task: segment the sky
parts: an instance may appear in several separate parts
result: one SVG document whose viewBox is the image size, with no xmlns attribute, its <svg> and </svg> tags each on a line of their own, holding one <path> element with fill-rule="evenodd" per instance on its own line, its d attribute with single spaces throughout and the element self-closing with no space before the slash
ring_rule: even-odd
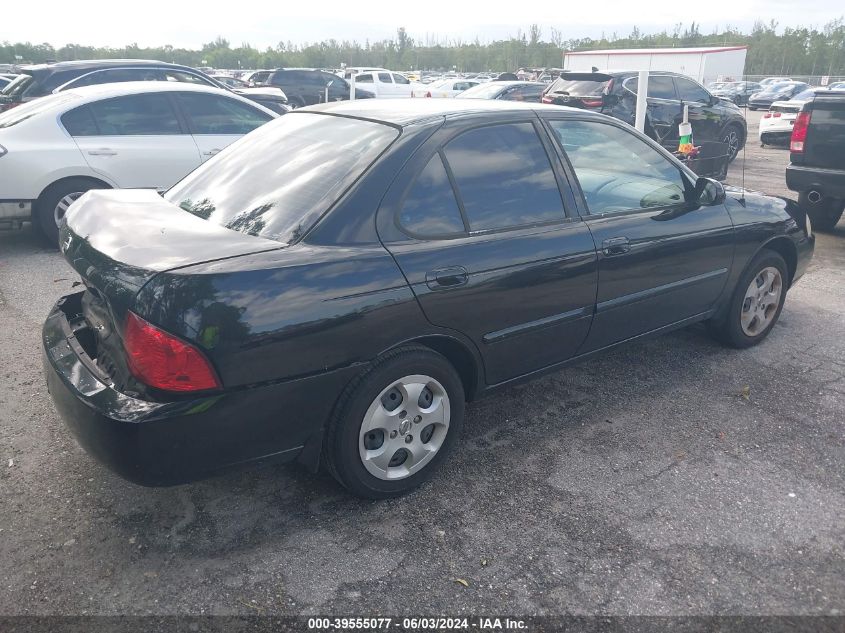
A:
<svg viewBox="0 0 845 633">
<path fill-rule="evenodd" d="M 755 20 L 775 20 L 782 26 L 820 26 L 845 14 L 841 0 L 812 0 L 801 4 L 799 17 L 795 0 L 708 0 L 704 2 L 683 2 L 615 0 L 588 1 L 534 0 L 530 5 L 492 0 L 484 2 L 429 0 L 422 2 L 387 0 L 321 0 L 317 2 L 286 2 L 253 0 L 189 2 L 158 0 L 128 3 L 100 0 L 38 0 L 37 18 L 30 3 L 4 0 L 0 16 L 0 41 L 49 43 L 58 48 L 68 43 L 120 47 L 133 42 L 143 46 L 169 45 L 195 49 L 221 35 L 235 46 L 245 42 L 262 49 L 284 40 L 299 44 L 326 39 L 372 41 L 395 37 L 396 29 L 402 25 L 417 42 L 428 38 L 488 42 L 526 31 L 532 22 L 541 26 L 543 39 L 548 40 L 552 27 L 561 31 L 564 39 L 618 35 L 627 36 L 636 24 L 643 34 L 672 29 L 676 23 L 698 22 L 703 33 L 728 25 L 748 32 Z"/>
</svg>

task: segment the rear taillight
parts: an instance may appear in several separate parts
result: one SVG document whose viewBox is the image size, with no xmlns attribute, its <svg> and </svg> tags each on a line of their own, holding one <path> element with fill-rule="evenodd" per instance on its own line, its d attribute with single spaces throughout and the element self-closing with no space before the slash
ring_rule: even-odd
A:
<svg viewBox="0 0 845 633">
<path fill-rule="evenodd" d="M 793 126 L 790 142 L 790 151 L 796 153 L 803 153 L 808 129 L 811 119 L 811 111 L 803 111 L 798 114 Z"/>
<path fill-rule="evenodd" d="M 782 114 L 781 112 L 774 112 L 773 114 L 772 112 L 772 117 L 775 118 L 780 118 Z"/>
<path fill-rule="evenodd" d="M 597 99 L 593 98 L 582 98 L 581 100 L 583 105 L 586 107 L 600 107 L 604 101 L 600 98 Z"/>
<path fill-rule="evenodd" d="M 770 112 L 766 112 L 763 116 L 762 118 L 765 119 L 771 118 L 772 117 L 772 113 Z"/>
<path fill-rule="evenodd" d="M 541 102 L 547 104 L 552 104 L 554 103 L 554 99 L 552 97 L 545 95 L 544 94 L 541 98 Z"/>
<path fill-rule="evenodd" d="M 133 313 L 128 311 L 124 336 L 124 345 L 127 355 L 127 363 L 131 372 L 136 379 L 149 386 L 166 391 L 181 392 L 199 391 L 220 388 L 221 384 L 208 360 L 198 349 L 160 329 Z"/>
</svg>

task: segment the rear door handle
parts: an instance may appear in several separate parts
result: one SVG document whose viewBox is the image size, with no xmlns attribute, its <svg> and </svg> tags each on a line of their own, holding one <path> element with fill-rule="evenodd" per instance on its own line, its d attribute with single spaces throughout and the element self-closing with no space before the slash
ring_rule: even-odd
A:
<svg viewBox="0 0 845 633">
<path fill-rule="evenodd" d="M 459 266 L 430 271 L 426 275 L 426 283 L 429 288 L 433 290 L 444 290 L 465 285 L 468 281 L 468 274 L 466 269 Z"/>
<path fill-rule="evenodd" d="M 630 251 L 630 240 L 626 237 L 617 237 L 606 239 L 602 242 L 602 251 L 604 255 L 611 256 L 623 254 Z"/>
<path fill-rule="evenodd" d="M 94 156 L 112 156 L 117 155 L 117 151 L 113 150 L 109 148 L 98 148 L 100 149 L 89 150 L 87 154 Z"/>
<path fill-rule="evenodd" d="M 218 148 L 216 148 L 203 152 L 204 157 L 205 156 L 213 156 L 220 152 L 222 150 Z"/>
</svg>

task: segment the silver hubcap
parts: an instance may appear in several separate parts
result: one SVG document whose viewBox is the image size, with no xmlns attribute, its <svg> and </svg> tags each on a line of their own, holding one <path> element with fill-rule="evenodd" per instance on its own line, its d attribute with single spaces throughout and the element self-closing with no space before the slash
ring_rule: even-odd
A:
<svg viewBox="0 0 845 633">
<path fill-rule="evenodd" d="M 369 473 L 382 480 L 394 480 L 406 478 L 420 471 L 430 462 L 441 447 L 448 433 L 450 418 L 450 401 L 444 387 L 432 377 L 423 375 L 410 375 L 397 380 L 382 391 L 371 404 L 364 417 L 359 436 L 359 449 L 362 462 Z"/>
<path fill-rule="evenodd" d="M 777 268 L 771 267 L 766 267 L 758 273 L 749 285 L 744 298 L 741 310 L 741 326 L 744 333 L 748 336 L 757 336 L 767 328 L 773 320 L 779 306 L 783 287 L 781 274 Z"/>
<path fill-rule="evenodd" d="M 54 210 L 54 219 L 57 227 L 59 226 L 70 205 L 75 201 L 82 196 L 84 192 L 74 192 L 66 195 L 59 201 Z"/>
</svg>

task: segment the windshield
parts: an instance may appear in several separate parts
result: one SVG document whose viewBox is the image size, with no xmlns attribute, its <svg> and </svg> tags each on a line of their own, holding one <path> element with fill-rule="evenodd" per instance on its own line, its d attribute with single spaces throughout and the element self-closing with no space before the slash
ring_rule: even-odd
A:
<svg viewBox="0 0 845 633">
<path fill-rule="evenodd" d="M 794 96 L 793 96 L 791 100 L 800 101 L 806 101 L 814 98 L 815 93 L 815 89 L 809 89 L 801 92 Z"/>
<path fill-rule="evenodd" d="M 8 128 L 43 112 L 54 109 L 64 103 L 76 100 L 80 97 L 71 93 L 61 93 L 41 98 L 18 106 L 1 114 L 0 115 L 0 129 L 4 128 Z"/>
<path fill-rule="evenodd" d="M 249 134 L 197 169 L 167 192 L 165 198 L 192 214 L 233 230 L 290 244 L 296 242 L 343 194 L 399 135 L 398 130 L 384 124 L 343 117 L 302 112 L 292 113 L 262 127 L 260 134 Z"/>
<path fill-rule="evenodd" d="M 559 78 L 549 88 L 548 93 L 563 94 L 573 96 L 601 96 L 607 84 L 607 81 L 579 80 L 566 80 Z"/>
<path fill-rule="evenodd" d="M 3 97 L 7 97 L 13 100 L 21 98 L 28 87 L 33 81 L 32 75 L 26 74 L 21 74 L 4 87 L 0 92 Z"/>
<path fill-rule="evenodd" d="M 770 93 L 779 93 L 786 92 L 792 88 L 794 84 L 786 83 L 777 83 L 766 86 L 764 91 Z"/>
<path fill-rule="evenodd" d="M 501 92 L 512 84 L 504 84 L 500 82 L 489 82 L 472 87 L 458 94 L 455 98 L 474 98 L 491 99 L 496 97 Z"/>
</svg>

